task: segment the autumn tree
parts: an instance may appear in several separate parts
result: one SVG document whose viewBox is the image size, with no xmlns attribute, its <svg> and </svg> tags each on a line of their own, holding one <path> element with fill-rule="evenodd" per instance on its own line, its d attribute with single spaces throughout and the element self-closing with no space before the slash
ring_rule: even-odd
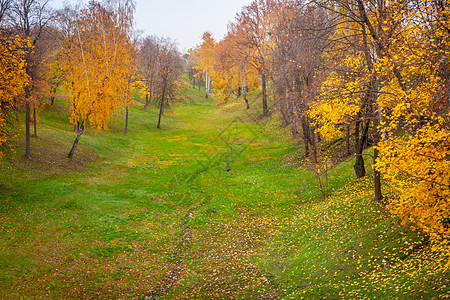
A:
<svg viewBox="0 0 450 300">
<path fill-rule="evenodd" d="M 273 17 L 272 11 L 276 5 L 276 2 L 272 0 L 255 0 L 250 5 L 243 7 L 242 11 L 237 15 L 236 20 L 237 25 L 241 28 L 240 33 L 242 36 L 242 43 L 250 49 L 248 61 L 259 73 L 261 80 L 263 117 L 268 115 L 267 85 L 269 70 L 269 65 L 268 61 L 272 50 L 272 44 L 270 39 L 273 29 L 272 17 Z"/>
<path fill-rule="evenodd" d="M 397 196 L 389 201 L 388 208 L 405 222 L 413 222 L 430 236 L 436 250 L 443 250 L 449 267 L 450 207 L 450 98 L 449 88 L 450 82 L 450 17 L 450 6 L 444 1 L 425 1 L 417 0 L 407 2 L 395 1 L 386 6 L 389 13 L 383 20 L 383 35 L 373 35 L 381 55 L 374 67 L 380 83 L 380 94 L 377 104 L 380 114 L 380 129 L 382 138 L 376 149 L 381 155 L 375 166 L 393 186 Z"/>
<path fill-rule="evenodd" d="M 183 59 L 176 46 L 176 44 L 168 39 L 161 39 L 158 56 L 158 70 L 157 77 L 156 96 L 159 102 L 159 114 L 157 128 L 161 128 L 161 121 L 165 108 L 168 104 L 169 100 L 173 100 L 181 90 L 182 86 L 180 82 L 180 77 L 182 73 L 184 64 Z"/>
<path fill-rule="evenodd" d="M 248 110 L 250 107 L 247 97 L 247 92 L 256 89 L 259 85 L 259 80 L 257 71 L 249 62 L 249 54 L 250 50 L 243 40 L 243 35 L 240 31 L 243 29 L 232 22 L 229 26 L 227 35 L 217 45 L 215 50 L 214 83 L 214 88 L 216 92 L 214 96 L 219 102 L 226 101 L 232 93 L 239 97 L 242 96 Z"/>
<path fill-rule="evenodd" d="M 65 76 L 65 85 L 71 90 L 71 122 L 77 126 L 78 133 L 68 157 L 72 158 L 79 140 L 85 129 L 87 122 L 99 130 L 108 128 L 107 124 L 111 117 L 111 113 L 122 107 L 127 107 L 130 94 L 131 80 L 134 70 L 134 47 L 130 39 L 130 35 L 133 23 L 134 2 L 126 0 L 100 2 L 92 1 L 79 12 L 67 8 L 60 13 L 60 21 L 61 31 L 65 33 L 62 48 L 64 53 L 63 68 Z"/>
<path fill-rule="evenodd" d="M 30 130 L 31 120 L 31 112 L 33 108 L 35 120 L 36 120 L 36 110 L 37 102 L 39 98 L 38 94 L 41 80 L 43 76 L 42 67 L 42 45 L 40 42 L 41 34 L 51 18 L 51 12 L 48 8 L 48 0 L 13 0 L 11 3 L 11 8 L 10 21 L 16 32 L 21 35 L 23 39 L 28 40 L 25 59 L 26 61 L 26 71 L 30 79 L 29 83 L 25 88 L 24 96 L 22 96 L 25 109 L 26 147 L 26 157 L 31 159 L 31 151 L 30 140 L 31 134 Z M 35 127 L 35 135 L 36 133 L 36 125 Z"/>
<path fill-rule="evenodd" d="M 5 17 L 11 8 L 12 1 L 2 0 L 0 3 L 0 87 L 0 159 L 3 154 L 2 148 L 6 145 L 8 138 L 11 134 L 10 129 L 7 125 L 10 112 L 14 105 L 17 98 L 22 96 L 29 82 L 29 77 L 26 71 L 26 59 L 28 47 L 28 41 L 19 36 L 14 34 L 11 29 L 6 26 Z"/>
<path fill-rule="evenodd" d="M 209 97 L 211 83 L 211 79 L 214 71 L 213 67 L 214 65 L 214 53 L 216 45 L 216 41 L 215 41 L 210 32 L 205 32 L 202 37 L 202 43 L 195 49 L 195 53 L 198 55 L 197 60 L 197 64 L 196 69 L 203 75 L 205 82 L 205 87 L 206 91 L 205 96 L 207 100 Z"/>
<path fill-rule="evenodd" d="M 379 134 L 378 125 L 381 117 L 377 105 L 379 95 L 380 83 L 374 68 L 376 62 L 385 56 L 378 42 L 380 37 L 386 34 L 383 24 L 390 9 L 384 1 L 359 1 L 354 2 L 344 1 L 314 1 L 318 6 L 327 9 L 330 15 L 332 32 L 329 39 L 330 47 L 326 54 L 329 64 L 330 71 L 322 87 L 322 101 L 313 108 L 312 115 L 318 122 L 320 128 L 318 129 L 327 139 L 341 137 L 350 132 L 348 124 L 354 124 L 355 155 L 356 159 L 354 167 L 357 178 L 365 176 L 364 158 L 363 149 L 370 144 L 377 144 L 379 140 Z M 375 193 L 375 200 L 381 200 L 381 191 L 380 174 L 376 169 L 374 173 Z M 373 161 L 377 160 L 378 152 L 375 148 Z"/>
<path fill-rule="evenodd" d="M 192 84 L 192 87 L 196 89 L 197 85 L 200 91 L 201 83 L 201 75 L 197 69 L 198 62 L 197 61 L 198 57 L 198 53 L 193 49 L 189 49 L 187 55 L 187 60 L 185 68 L 185 72 L 187 73 L 189 80 Z"/>
<path fill-rule="evenodd" d="M 326 45 L 327 33 L 327 19 L 325 11 L 303 1 L 286 1 L 275 10 L 276 16 L 276 23 L 274 31 L 274 52 L 271 60 L 275 94 L 279 103 L 281 115 L 286 125 L 290 126 L 294 135 L 302 131 L 305 149 L 307 157 L 310 153 L 310 145 L 312 149 L 314 161 L 317 161 L 316 141 L 314 128 L 311 119 L 308 115 L 309 108 L 316 101 L 324 72 L 322 52 Z"/>
<path fill-rule="evenodd" d="M 393 185 L 396 196 L 388 199 L 388 208 L 405 222 L 413 222 L 430 236 L 436 250 L 443 250 L 444 256 L 449 254 L 448 246 L 450 210 L 448 203 L 450 186 L 449 177 L 450 130 L 449 111 L 449 6 L 441 1 L 359 1 L 333 1 L 334 6 L 328 8 L 336 17 L 334 39 L 340 47 L 335 48 L 335 53 L 340 53 L 342 58 L 329 75 L 322 89 L 329 99 L 316 107 L 324 135 L 340 134 L 339 123 L 355 122 L 355 137 L 362 124 L 363 134 L 367 135 L 369 124 L 372 128 L 372 143 L 374 147 L 375 170 L 374 175 L 376 201 L 381 198 L 380 173 Z M 361 138 L 357 143 L 357 154 L 361 155 Z M 330 3 L 319 3 L 324 6 Z"/>
<path fill-rule="evenodd" d="M 146 36 L 141 42 L 139 53 L 138 83 L 139 88 L 142 94 L 145 95 L 146 99 L 143 109 L 146 109 L 151 102 L 155 94 L 155 87 L 156 87 L 159 64 L 158 57 L 160 53 L 160 48 L 161 44 L 159 38 L 155 36 Z"/>
</svg>

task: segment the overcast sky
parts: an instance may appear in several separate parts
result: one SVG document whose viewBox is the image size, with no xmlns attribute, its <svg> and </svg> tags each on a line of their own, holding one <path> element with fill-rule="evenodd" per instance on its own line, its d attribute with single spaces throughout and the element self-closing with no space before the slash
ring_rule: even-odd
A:
<svg viewBox="0 0 450 300">
<path fill-rule="evenodd" d="M 169 37 L 177 42 L 182 53 L 200 43 L 202 34 L 206 31 L 210 31 L 217 40 L 221 40 L 227 31 L 227 24 L 235 19 L 236 13 L 240 12 L 242 7 L 251 3 L 251 0 L 136 0 L 136 28 L 144 31 L 145 35 L 156 34 L 154 35 Z M 78 0 L 54 0 L 50 3 L 56 8 L 62 7 L 62 3 L 66 3 L 77 4 Z"/>
</svg>

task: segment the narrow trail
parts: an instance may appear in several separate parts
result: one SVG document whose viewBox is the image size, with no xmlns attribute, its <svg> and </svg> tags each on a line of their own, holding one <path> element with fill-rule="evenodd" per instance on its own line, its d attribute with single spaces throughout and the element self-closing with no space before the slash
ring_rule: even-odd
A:
<svg viewBox="0 0 450 300">
<path fill-rule="evenodd" d="M 181 282 L 186 271 L 185 268 L 185 263 L 184 250 L 189 247 L 192 234 L 190 226 L 190 221 L 197 211 L 209 203 L 209 200 L 206 200 L 194 208 L 190 210 L 188 214 L 185 216 L 184 221 L 182 227 L 182 235 L 179 243 L 179 250 L 173 254 L 173 261 L 170 267 L 170 270 L 157 286 L 153 288 L 148 292 L 144 296 L 142 299 L 146 300 L 159 299 L 165 296 Z"/>
<path fill-rule="evenodd" d="M 188 272 L 189 250 L 191 246 L 192 232 L 190 223 L 198 211 L 209 203 L 212 197 L 204 191 L 198 190 L 205 200 L 196 204 L 194 208 L 190 209 L 183 219 L 181 227 L 177 250 L 172 255 L 172 260 L 169 266 L 169 270 L 160 281 L 140 298 L 145 300 L 158 299 L 164 298 L 172 293 L 182 281 L 187 279 L 186 276 Z M 226 126 L 218 131 L 216 139 L 223 141 L 223 135 L 236 131 L 235 126 L 242 126 L 247 133 L 251 133 L 250 138 L 247 143 L 240 150 L 236 152 L 236 156 L 240 155 L 246 150 L 248 146 L 259 138 L 259 135 L 264 133 L 266 128 L 258 124 L 257 120 L 250 118 L 258 127 L 257 133 L 250 129 L 245 125 L 243 120 L 232 121 Z M 219 165 L 223 162 L 227 163 L 228 158 L 227 153 L 220 155 L 216 153 L 202 153 L 207 156 L 208 160 L 197 160 L 197 168 L 184 183 L 192 183 L 199 176 L 215 166 Z M 270 292 L 266 292 L 257 296 L 257 299 L 278 299 L 280 294 L 277 285 L 269 279 Z M 226 268 L 219 259 L 217 263 L 220 268 Z M 205 120 L 196 119 L 197 124 Z M 240 139 L 240 136 L 234 136 L 235 139 Z M 195 184 L 189 188 L 197 188 Z M 178 185 L 180 184 L 177 178 L 175 178 Z M 189 119 L 187 122 L 191 123 Z"/>
<path fill-rule="evenodd" d="M 196 204 L 195 207 L 190 209 L 183 219 L 180 236 L 177 249 L 172 255 L 172 261 L 169 267 L 169 270 L 156 286 L 153 287 L 140 298 L 145 300 L 160 299 L 164 297 L 174 290 L 177 286 L 184 278 L 186 274 L 186 251 L 191 244 L 192 234 L 190 222 L 198 210 L 207 205 L 210 201 L 211 197 L 203 191 L 200 193 L 205 196 L 206 200 L 203 201 Z M 190 182 L 202 173 L 207 171 L 208 169 L 204 164 L 197 160 L 198 170 L 185 180 L 184 183 Z M 180 180 L 176 174 L 174 181 L 178 186 L 183 183 L 180 183 Z M 186 119 L 187 123 L 192 123 L 192 121 Z M 201 122 L 201 120 L 196 119 L 196 122 Z"/>
</svg>

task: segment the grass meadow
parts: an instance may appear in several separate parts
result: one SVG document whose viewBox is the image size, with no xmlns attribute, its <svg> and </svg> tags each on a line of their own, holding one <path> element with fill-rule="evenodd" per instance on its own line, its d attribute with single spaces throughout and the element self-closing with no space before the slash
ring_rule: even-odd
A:
<svg viewBox="0 0 450 300">
<path fill-rule="evenodd" d="M 143 110 L 139 95 L 131 109 L 128 136 L 123 136 L 124 116 L 119 112 L 106 132 L 87 129 L 72 160 L 66 158 L 74 138 L 73 126 L 68 121 L 67 99 L 63 96 L 39 113 L 38 137 L 32 139 L 32 160 L 23 159 L 23 129 L 19 123 L 15 127 L 20 133 L 13 142 L 13 148 L 0 165 L 0 299 L 350 299 L 450 299 L 449 273 L 436 258 L 424 235 L 390 215 L 382 203 L 373 203 L 371 176 L 356 181 L 353 173 L 352 160 L 344 161 L 327 172 L 330 196 L 324 198 L 319 187 L 317 175 L 308 168 L 303 149 L 281 125 L 275 108 L 269 118 L 261 119 L 258 91 L 250 96 L 251 109 L 247 111 L 241 98 L 219 106 L 204 98 L 204 91 L 187 89 L 184 103 L 174 104 L 163 117 L 161 129 L 156 129 L 157 109 L 153 107 Z"/>
</svg>

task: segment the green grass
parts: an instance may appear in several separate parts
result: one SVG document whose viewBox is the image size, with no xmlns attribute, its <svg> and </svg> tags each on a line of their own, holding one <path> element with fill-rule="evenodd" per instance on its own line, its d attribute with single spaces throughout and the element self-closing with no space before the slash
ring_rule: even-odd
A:
<svg viewBox="0 0 450 300">
<path fill-rule="evenodd" d="M 429 247 L 418 249 L 424 237 L 388 214 L 381 204 L 371 202 L 371 179 L 354 180 L 351 161 L 344 162 L 329 171 L 330 197 L 323 199 L 315 175 L 302 165 L 303 149 L 291 140 L 288 132 L 281 128 L 275 110 L 270 118 L 262 119 L 258 92 L 250 96 L 251 109 L 247 111 L 241 98 L 219 106 L 204 99 L 204 91 L 189 89 L 183 104 L 174 105 L 163 118 L 161 130 L 156 129 L 157 108 L 150 106 L 144 111 L 139 101 L 131 110 L 128 137 L 123 136 L 123 113 L 118 114 L 108 131 L 87 130 L 72 161 L 65 158 L 76 135 L 69 123 L 65 100 L 61 99 L 41 112 L 38 137 L 32 140 L 32 160 L 23 160 L 23 136 L 19 135 L 14 143 L 17 153 L 3 160 L 0 169 L 0 299 L 38 298 L 65 299 L 103 298 L 122 299 L 158 295 L 157 288 L 173 278 L 166 299 L 209 299 L 302 299 L 437 299 L 449 296 L 448 272 L 441 270 Z"/>
</svg>

